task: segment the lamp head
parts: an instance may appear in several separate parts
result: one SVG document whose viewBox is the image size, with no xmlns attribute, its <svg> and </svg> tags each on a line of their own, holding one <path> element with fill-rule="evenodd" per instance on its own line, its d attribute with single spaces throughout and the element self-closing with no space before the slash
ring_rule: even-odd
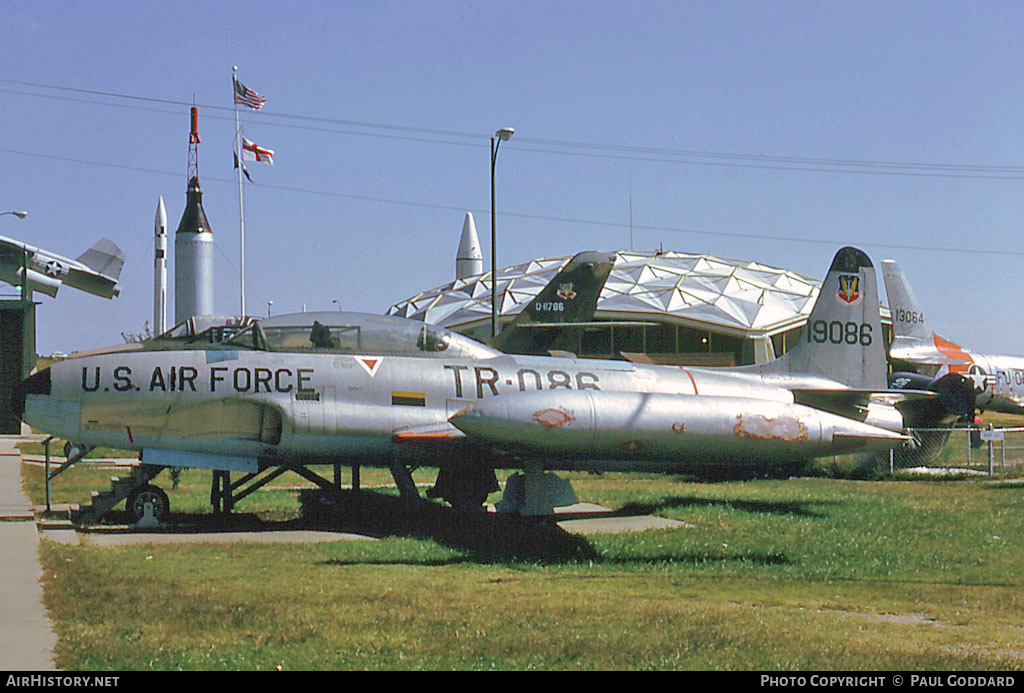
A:
<svg viewBox="0 0 1024 693">
<path fill-rule="evenodd" d="M 514 133 L 514 128 L 507 127 L 498 130 L 495 134 L 498 137 L 503 141 L 507 141 L 511 138 Z"/>
</svg>

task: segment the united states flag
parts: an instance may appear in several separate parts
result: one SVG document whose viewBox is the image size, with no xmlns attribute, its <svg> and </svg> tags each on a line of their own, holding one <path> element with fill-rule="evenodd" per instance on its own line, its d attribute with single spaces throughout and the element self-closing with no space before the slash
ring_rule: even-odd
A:
<svg viewBox="0 0 1024 693">
<path fill-rule="evenodd" d="M 236 79 L 234 82 L 234 102 L 237 104 L 242 104 L 258 111 L 263 107 L 266 101 L 264 96 L 248 88 Z"/>
</svg>

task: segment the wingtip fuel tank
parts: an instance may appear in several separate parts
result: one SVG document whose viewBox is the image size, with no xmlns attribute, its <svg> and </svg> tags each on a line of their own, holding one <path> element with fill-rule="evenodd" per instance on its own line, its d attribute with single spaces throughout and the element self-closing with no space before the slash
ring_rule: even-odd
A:
<svg viewBox="0 0 1024 693">
<path fill-rule="evenodd" d="M 741 467 L 745 464 L 762 464 L 767 460 L 800 460 L 831 454 L 890 449 L 909 440 L 905 435 L 799 404 L 750 398 L 586 390 L 546 391 L 518 393 L 476 402 L 452 416 L 449 421 L 471 439 L 485 439 L 517 454 L 604 461 L 621 460 L 623 469 L 634 469 L 644 460 L 646 468 L 669 470 L 716 462 Z"/>
</svg>

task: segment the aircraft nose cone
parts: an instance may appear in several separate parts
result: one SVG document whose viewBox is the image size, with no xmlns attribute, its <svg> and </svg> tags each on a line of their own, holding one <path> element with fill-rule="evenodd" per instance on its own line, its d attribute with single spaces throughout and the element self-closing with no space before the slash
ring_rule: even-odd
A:
<svg viewBox="0 0 1024 693">
<path fill-rule="evenodd" d="M 469 404 L 457 412 L 449 418 L 449 422 L 455 424 L 456 421 L 462 422 L 472 418 L 476 418 L 479 417 L 479 413 L 473 404 Z"/>
<path fill-rule="evenodd" d="M 493 419 L 489 412 L 482 409 L 479 403 L 469 405 L 450 417 L 449 422 L 464 433 L 472 435 L 475 434 L 484 434 L 492 428 L 494 424 Z"/>
<path fill-rule="evenodd" d="M 30 394 L 49 395 L 51 392 L 51 373 L 50 368 L 45 368 L 25 379 L 16 386 L 12 395 L 12 411 L 19 420 L 23 418 L 25 407 L 26 396 Z"/>
</svg>

